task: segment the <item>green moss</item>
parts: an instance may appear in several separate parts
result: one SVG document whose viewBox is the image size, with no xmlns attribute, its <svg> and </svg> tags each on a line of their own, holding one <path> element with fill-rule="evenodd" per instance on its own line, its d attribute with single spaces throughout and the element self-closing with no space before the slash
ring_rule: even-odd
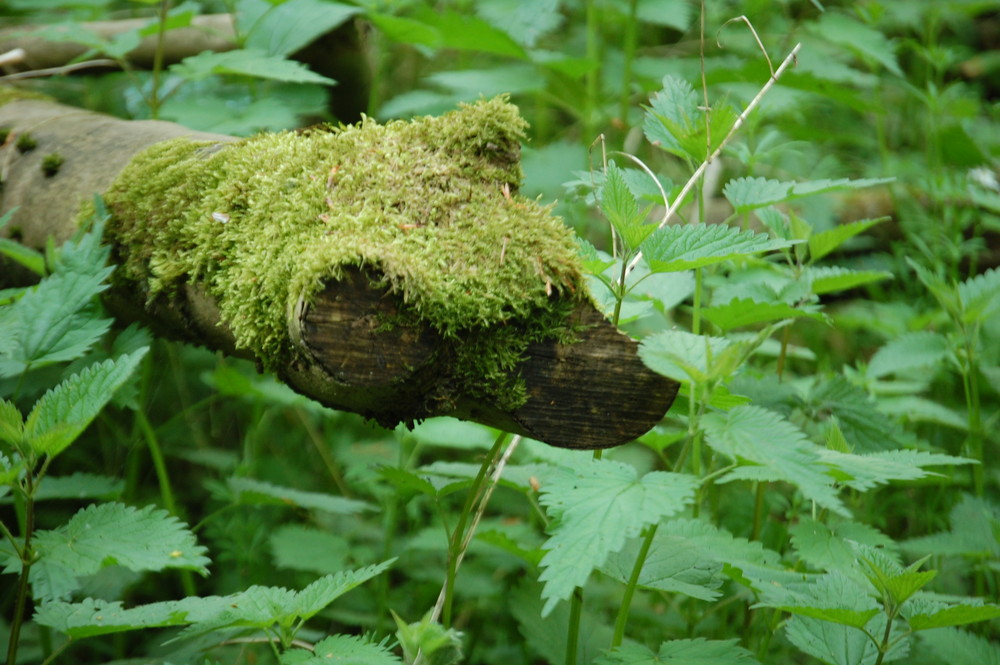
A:
<svg viewBox="0 0 1000 665">
<path fill-rule="evenodd" d="M 445 115 L 383 125 L 367 119 L 357 126 L 318 131 L 267 134 L 223 145 L 179 139 L 155 145 L 133 160 L 104 196 L 113 216 L 108 231 L 122 250 L 120 275 L 145 289 L 150 300 L 188 280 L 204 284 L 219 300 L 222 315 L 241 347 L 251 349 L 268 368 L 291 361 L 296 351 L 288 336 L 288 318 L 300 298 L 310 299 L 328 279 L 336 279 L 346 266 L 372 267 L 404 301 L 406 316 L 428 323 L 453 344 L 455 392 L 505 400 L 508 407 L 524 400 L 523 390 L 509 384 L 510 371 L 531 341 L 566 334 L 560 326 L 573 302 L 587 297 L 572 232 L 545 206 L 518 196 L 520 144 L 526 125 L 514 106 L 499 98 L 471 104 Z"/>
<path fill-rule="evenodd" d="M 15 145 L 20 152 L 25 153 L 32 151 L 37 147 L 37 142 L 29 132 L 24 132 L 18 136 Z"/>
<path fill-rule="evenodd" d="M 41 93 L 16 87 L 11 85 L 0 85 L 0 106 L 12 101 L 27 100 L 55 101 L 52 97 Z"/>
<path fill-rule="evenodd" d="M 46 177 L 52 177 L 56 175 L 65 160 L 59 153 L 51 153 L 44 156 L 41 163 L 41 169 Z"/>
</svg>

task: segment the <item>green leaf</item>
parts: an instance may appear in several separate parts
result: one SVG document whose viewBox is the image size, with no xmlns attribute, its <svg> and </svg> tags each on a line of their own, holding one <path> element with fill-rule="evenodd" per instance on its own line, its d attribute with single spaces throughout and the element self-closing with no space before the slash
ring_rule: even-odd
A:
<svg viewBox="0 0 1000 665">
<path fill-rule="evenodd" d="M 845 241 L 890 218 L 881 216 L 880 218 L 860 220 L 845 224 L 839 224 L 831 229 L 811 235 L 808 240 L 811 263 L 819 260 L 842 245 Z"/>
<path fill-rule="evenodd" d="M 923 467 L 975 464 L 975 460 L 947 455 L 914 450 L 901 449 L 895 450 L 857 454 L 845 453 L 833 450 L 824 450 L 820 452 L 821 462 L 828 466 L 836 480 L 857 491 L 867 491 L 884 484 L 898 480 L 915 480 L 938 474 L 928 471 Z"/>
<path fill-rule="evenodd" d="M 640 645 L 630 644 L 620 646 L 602 656 L 595 661 L 595 665 L 655 665 L 659 664 L 680 665 L 747 665 L 758 662 L 751 653 L 738 645 L 738 640 L 707 640 L 703 638 L 674 640 L 662 643 L 657 654 Z"/>
<path fill-rule="evenodd" d="M 700 101 L 697 94 L 688 82 L 677 77 L 669 75 L 663 78 L 662 89 L 654 94 L 650 99 L 650 104 L 645 113 L 643 128 L 647 140 L 654 145 L 683 158 L 690 157 L 682 146 L 681 140 L 687 136 L 698 131 L 698 125 L 702 116 L 698 109 Z"/>
<path fill-rule="evenodd" d="M 349 552 L 349 545 L 343 537 L 323 530 L 296 524 L 286 524 L 275 529 L 269 539 L 273 559 L 276 567 L 315 573 L 323 575 L 336 573 L 343 569 Z"/>
<path fill-rule="evenodd" d="M 462 450 L 489 450 L 496 439 L 497 431 L 478 424 L 447 417 L 429 419 L 417 425 L 411 430 L 410 435 L 419 443 L 424 446 L 451 448 Z"/>
<path fill-rule="evenodd" d="M 1000 507 L 987 499 L 965 495 L 951 510 L 949 519 L 951 526 L 950 531 L 911 539 L 902 542 L 902 546 L 905 551 L 918 555 L 952 556 L 957 555 L 984 558 L 994 558 L 1000 555 L 1000 544 L 996 535 L 1000 532 Z"/>
<path fill-rule="evenodd" d="M 359 13 L 361 9 L 357 7 L 327 0 L 288 0 L 266 12 L 253 26 L 246 38 L 244 46 L 249 49 L 257 50 L 271 56 L 288 56 L 303 48 Z"/>
<path fill-rule="evenodd" d="M 733 346 L 728 338 L 699 335 L 677 330 L 667 330 L 647 337 L 642 341 L 639 351 L 640 357 L 646 366 L 660 374 L 679 381 L 703 383 L 715 378 L 728 375 L 733 369 L 727 364 L 723 365 L 719 360 L 729 357 L 722 354 Z"/>
<path fill-rule="evenodd" d="M 832 525 L 827 525 L 807 517 L 802 517 L 799 522 L 789 528 L 792 543 L 800 559 L 819 569 L 849 572 L 856 568 L 857 556 L 850 542 L 858 542 L 874 547 L 895 547 L 893 541 L 873 527 L 858 522 L 837 522 Z"/>
<path fill-rule="evenodd" d="M 47 474 L 38 486 L 34 495 L 36 501 L 56 499 L 101 499 L 108 500 L 120 497 L 125 487 L 125 481 L 119 478 L 82 472 L 78 472 L 67 476 L 59 477 Z"/>
<path fill-rule="evenodd" d="M 442 624 L 431 620 L 429 611 L 419 622 L 407 623 L 394 612 L 393 614 L 397 627 L 396 635 L 403 650 L 404 659 L 408 663 L 425 662 L 431 665 L 455 665 L 462 661 L 462 634 L 453 628 L 445 628 Z"/>
<path fill-rule="evenodd" d="M 254 49 L 241 49 L 232 51 L 212 53 L 207 51 L 197 55 L 184 58 L 181 62 L 171 66 L 170 71 L 180 77 L 194 81 L 201 80 L 213 75 L 237 75 L 297 83 L 312 83 L 334 85 L 335 81 L 315 73 L 300 63 Z"/>
<path fill-rule="evenodd" d="M 407 44 L 416 44 L 436 49 L 440 47 L 443 41 L 441 30 L 416 19 L 373 12 L 366 15 L 366 19 L 372 22 L 385 36 L 394 41 Z"/>
<path fill-rule="evenodd" d="M 645 213 L 640 211 L 635 196 L 625 182 L 622 170 L 613 162 L 609 162 L 600 197 L 602 211 L 622 240 L 627 251 L 635 250 L 657 227 L 653 224 L 644 224 Z"/>
<path fill-rule="evenodd" d="M 939 662 L 949 665 L 1000 665 L 1000 646 L 979 635 L 956 629 L 946 628 L 918 634 L 921 645 L 927 647 L 931 653 L 938 658 Z"/>
<path fill-rule="evenodd" d="M 994 314 L 1000 307 L 1000 268 L 993 268 L 980 275 L 961 282 L 956 289 L 963 309 L 962 314 L 963 321 L 967 323 L 985 319 Z"/>
<path fill-rule="evenodd" d="M 859 584 L 845 574 L 835 571 L 818 577 L 812 582 L 790 586 L 775 585 L 761 591 L 759 603 L 752 607 L 772 607 L 798 615 L 855 628 L 864 628 L 881 610 L 875 599 L 871 598 Z"/>
<path fill-rule="evenodd" d="M 865 60 L 879 64 L 890 72 L 900 77 L 905 76 L 899 66 L 895 53 L 895 43 L 880 31 L 857 21 L 844 14 L 826 11 L 819 20 L 810 26 L 813 32 L 825 40 L 843 47 Z"/>
<path fill-rule="evenodd" d="M 981 621 L 991 620 L 1000 617 L 1000 605 L 978 605 L 958 604 L 930 614 L 923 614 L 907 615 L 907 622 L 912 630 L 917 631 L 946 627 L 960 626 Z"/>
<path fill-rule="evenodd" d="M 116 502 L 89 506 L 79 511 L 65 524 L 55 529 L 38 531 L 34 543 L 37 559 L 31 568 L 29 577 L 36 601 L 46 601 L 66 598 L 80 586 L 80 578 L 95 574 L 105 566 L 118 565 L 137 572 L 177 568 L 191 570 L 207 575 L 205 548 L 196 544 L 195 537 L 185 525 L 164 511 L 148 506 L 139 510 Z M 20 561 L 7 559 L 7 573 L 20 570 Z"/>
<path fill-rule="evenodd" d="M 40 454 L 55 456 L 72 444 L 114 395 L 116 391 L 131 375 L 149 348 L 142 348 L 132 353 L 91 365 L 65 379 L 62 383 L 47 392 L 36 402 L 25 423 L 24 435 L 31 447 Z"/>
<path fill-rule="evenodd" d="M 506 32 L 477 17 L 449 10 L 435 10 L 428 7 L 423 7 L 415 13 L 415 19 L 437 31 L 440 37 L 440 47 L 468 51 L 487 53 L 520 59 L 527 59 L 527 52 Z"/>
<path fill-rule="evenodd" d="M 870 358 L 866 375 L 873 378 L 881 378 L 889 375 L 916 369 L 930 368 L 936 365 L 948 354 L 948 341 L 940 334 L 928 331 L 909 332 L 895 338 L 881 348 Z"/>
<path fill-rule="evenodd" d="M 721 595 L 718 590 L 724 580 L 721 575 L 722 563 L 706 555 L 701 546 L 684 538 L 662 533 L 658 531 L 648 552 L 638 582 L 640 587 L 662 591 L 673 594 L 678 593 L 702 600 L 713 601 Z M 600 568 L 602 572 L 623 583 L 629 579 L 641 546 L 641 537 L 629 540 L 621 550 L 610 555 L 607 562 Z"/>
<path fill-rule="evenodd" d="M 810 283 L 812 292 L 817 295 L 846 290 L 874 282 L 893 278 L 892 273 L 884 271 L 860 271 L 837 267 L 823 266 L 825 267 L 808 267 L 803 272 L 803 277 Z"/>
<path fill-rule="evenodd" d="M 302 508 L 325 511 L 330 513 L 350 515 L 373 509 L 370 503 L 362 501 L 324 493 L 304 491 L 280 486 L 263 481 L 241 477 L 234 477 L 227 481 L 228 487 L 234 494 L 237 501 L 241 503 L 297 506 Z"/>
<path fill-rule="evenodd" d="M 885 602 L 890 603 L 897 608 L 902 606 L 907 600 L 936 577 L 937 570 L 920 572 L 914 569 L 919 563 L 903 569 L 879 549 L 858 545 L 859 561 L 863 564 L 862 571 L 876 591 L 881 595 Z"/>
<path fill-rule="evenodd" d="M 801 430 L 778 414 L 756 406 L 737 406 L 725 414 L 709 413 L 703 419 L 707 442 L 713 448 L 741 466 L 717 479 L 721 483 L 743 479 L 762 481 L 785 481 L 796 485 L 805 497 L 834 512 L 847 516 L 848 512 L 832 486 L 833 479 L 824 472 L 820 464 L 819 448 L 809 441 Z"/>
<path fill-rule="evenodd" d="M 24 427 L 23 418 L 19 410 L 12 402 L 0 399 L 0 440 L 15 446 L 19 446 L 22 443 Z"/>
<path fill-rule="evenodd" d="M 691 4 L 685 0 L 638 0 L 636 7 L 636 14 L 638 19 L 643 22 L 669 27 L 685 33 L 691 25 L 693 14 Z"/>
<path fill-rule="evenodd" d="M 773 239 L 769 236 L 724 225 L 671 225 L 659 229 L 643 242 L 641 248 L 651 270 L 661 272 L 688 270 L 737 258 L 784 248 L 794 245 L 794 241 Z"/>
<path fill-rule="evenodd" d="M 561 467 L 554 471 L 543 486 L 540 500 L 552 519 L 549 530 L 550 536 L 543 547 L 547 552 L 541 563 L 543 571 L 539 579 L 546 583 L 541 596 L 546 600 L 542 615 L 547 616 L 560 600 L 568 598 L 576 587 L 583 585 L 594 568 L 603 564 L 610 553 L 620 550 L 627 539 L 638 535 L 643 527 L 678 512 L 693 500 L 697 479 L 686 475 L 664 472 L 650 472 L 640 479 L 634 467 L 606 460 L 595 460 L 576 469 Z"/>
<path fill-rule="evenodd" d="M 19 375 L 28 369 L 71 360 L 82 356 L 110 329 L 111 319 L 102 318 L 90 307 L 94 297 L 108 287 L 102 283 L 111 271 L 110 267 L 90 273 L 64 272 L 53 274 L 28 291 L 11 306 L 0 308 L 0 378 Z"/>
<path fill-rule="evenodd" d="M 0 254 L 1 254 L 23 266 L 35 274 L 41 276 L 45 274 L 45 259 L 42 253 L 6 238 L 0 237 Z M 1 219 L 0 221 L 0 227 L 4 226 Z"/>
<path fill-rule="evenodd" d="M 875 402 L 863 389 L 850 383 L 842 376 L 838 375 L 818 381 L 812 389 L 803 399 L 805 410 L 814 422 L 823 423 L 834 414 L 845 438 L 855 453 L 866 453 L 895 448 L 909 443 L 901 427 L 879 411 Z"/>
<path fill-rule="evenodd" d="M 195 620 L 199 612 L 204 612 L 209 604 L 224 606 L 228 599 L 223 597 L 213 597 L 207 598 L 192 597 L 177 601 L 170 601 L 148 604 L 129 609 L 124 608 L 121 602 L 111 602 L 89 598 L 77 603 L 71 603 L 59 601 L 47 602 L 36 608 L 34 621 L 40 625 L 47 626 L 61 632 L 71 638 L 76 639 L 148 628 L 184 625 Z"/>
<path fill-rule="evenodd" d="M 365 638 L 351 635 L 335 635 L 323 639 L 315 644 L 312 651 L 301 649 L 292 649 L 281 654 L 280 665 L 329 665 L 339 663 L 350 665 L 397 665 L 403 662 L 383 644 L 376 644 Z"/>
<path fill-rule="evenodd" d="M 816 658 L 820 661 L 832 665 L 875 665 L 879 656 L 877 648 L 865 633 L 854 627 L 799 615 L 791 618 L 786 625 L 786 634 L 790 642 L 803 652 Z M 894 622 L 890 634 L 890 648 L 883 662 L 899 661 L 908 655 L 910 642 L 898 624 Z M 881 636 L 885 633 L 886 620 L 884 614 L 877 614 L 866 627 L 868 634 Z"/>
<path fill-rule="evenodd" d="M 817 319 L 822 319 L 822 314 L 804 309 L 793 307 L 785 303 L 759 302 L 749 298 L 734 299 L 727 304 L 709 307 L 702 310 L 702 316 L 725 332 L 741 327 L 779 320 L 805 317 Z"/>
<path fill-rule="evenodd" d="M 734 208 L 737 214 L 743 214 L 759 208 L 787 202 L 810 196 L 840 191 L 864 188 L 890 183 L 894 178 L 820 180 L 801 182 L 784 182 L 758 177 L 743 177 L 729 181 L 723 189 L 723 194 Z"/>
</svg>

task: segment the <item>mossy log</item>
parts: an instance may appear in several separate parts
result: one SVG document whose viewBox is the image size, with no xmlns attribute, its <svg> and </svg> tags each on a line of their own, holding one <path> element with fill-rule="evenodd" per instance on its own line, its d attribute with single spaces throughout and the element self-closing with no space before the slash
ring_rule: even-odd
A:
<svg viewBox="0 0 1000 665">
<path fill-rule="evenodd" d="M 603 448 L 622 444 L 645 433 L 661 419 L 677 393 L 677 384 L 648 370 L 638 358 L 636 343 L 613 328 L 590 301 L 572 233 L 546 207 L 517 194 L 524 123 L 513 106 L 497 98 L 468 106 L 439 118 L 261 135 L 247 140 L 195 132 L 167 122 L 119 120 L 44 101 L 19 99 L 0 106 L 0 126 L 13 134 L 0 151 L 3 186 L 0 212 L 18 208 L 6 231 L 33 248 L 72 235 L 92 194 L 101 192 L 112 215 L 105 233 L 119 267 L 106 300 L 110 309 L 121 318 L 143 320 L 162 334 L 257 360 L 297 390 L 333 407 L 357 412 L 388 426 L 446 414 L 472 420 L 569 448 Z M 64 159 L 56 174 L 42 170 L 42 159 L 57 152 Z M 14 137 L 30 133 L 37 145 L 30 153 L 17 150 Z"/>
</svg>

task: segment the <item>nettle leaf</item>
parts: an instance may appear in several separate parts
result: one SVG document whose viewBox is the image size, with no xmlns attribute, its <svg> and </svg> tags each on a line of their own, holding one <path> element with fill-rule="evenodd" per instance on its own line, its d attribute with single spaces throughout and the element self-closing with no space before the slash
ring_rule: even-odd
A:
<svg viewBox="0 0 1000 665">
<path fill-rule="evenodd" d="M 924 562 L 922 560 L 904 569 L 882 549 L 856 544 L 855 546 L 862 571 L 873 587 L 885 601 L 899 607 L 936 577 L 938 571 L 934 570 L 920 572 L 916 569 Z"/>
<path fill-rule="evenodd" d="M 791 618 L 786 627 L 786 634 L 790 642 L 803 652 L 831 665 L 875 665 L 879 657 L 878 649 L 865 633 L 853 627 L 829 621 L 799 615 Z M 910 641 L 901 627 L 895 621 L 890 630 L 890 648 L 884 658 L 884 662 L 896 661 L 906 657 L 909 653 Z M 884 635 L 887 619 L 884 614 L 877 614 L 866 626 L 867 632 L 872 635 Z"/>
<path fill-rule="evenodd" d="M 35 598 L 42 601 L 66 598 L 80 587 L 80 578 L 95 574 L 103 567 L 117 565 L 139 572 L 178 568 L 192 570 L 207 575 L 205 549 L 197 544 L 194 536 L 184 524 L 164 511 L 148 506 L 139 510 L 116 502 L 89 506 L 79 511 L 65 524 L 55 529 L 37 532 L 34 544 L 38 559 L 31 567 L 30 576 Z M 8 560 L 7 572 L 20 570 L 20 562 Z"/>
<path fill-rule="evenodd" d="M 93 364 L 70 376 L 54 388 L 49 390 L 36 402 L 25 423 L 24 436 L 33 450 L 40 454 L 55 456 L 73 443 L 132 374 L 147 351 L 148 347 L 126 355 Z"/>
<path fill-rule="evenodd" d="M 941 475 L 924 469 L 930 466 L 945 466 L 975 464 L 975 460 L 930 452 L 904 449 L 860 454 L 845 453 L 829 449 L 820 451 L 821 462 L 829 467 L 831 475 L 839 482 L 858 491 L 866 491 L 895 480 L 915 480 L 934 475 Z"/>
<path fill-rule="evenodd" d="M 75 272 L 56 273 L 43 280 L 9 307 L 0 308 L 0 378 L 19 375 L 31 367 L 39 367 L 75 359 L 83 355 L 109 330 L 112 320 L 100 317 L 92 307 L 93 298 L 108 287 L 103 283 L 112 270 L 108 267 L 88 274 Z"/>
<path fill-rule="evenodd" d="M 0 255 L 3 255 L 19 264 L 33 273 L 40 276 L 45 275 L 45 259 L 43 254 L 31 248 L 9 239 L 0 237 Z M 0 228 L 3 227 L 4 218 L 0 218 Z M 8 219 L 12 211 L 9 211 L 4 217 Z"/>
<path fill-rule="evenodd" d="M 290 0 L 268 10 L 253 25 L 246 37 L 245 46 L 251 49 L 257 49 L 269 55 L 287 56 L 303 48 L 321 36 L 326 34 L 362 10 L 358 7 L 326 0 Z"/>
<path fill-rule="evenodd" d="M 588 241 L 579 236 L 576 240 L 579 247 L 579 254 L 585 269 L 588 273 L 599 275 L 615 264 L 616 260 L 606 253 L 598 250 Z"/>
<path fill-rule="evenodd" d="M 0 399 L 0 440 L 15 446 L 18 446 L 22 443 L 24 427 L 23 418 L 18 408 L 11 401 Z"/>
<path fill-rule="evenodd" d="M 701 117 L 698 107 L 700 102 L 697 94 L 690 83 L 676 76 L 668 75 L 662 79 L 662 89 L 651 96 L 650 104 L 645 113 L 643 127 L 645 136 L 650 143 L 683 158 L 690 157 L 683 148 L 678 136 L 683 137 L 698 131 L 698 122 Z"/>
<path fill-rule="evenodd" d="M 895 338 L 878 350 L 870 359 L 866 374 L 873 378 L 879 378 L 905 371 L 928 368 L 938 364 L 948 354 L 948 342 L 944 336 L 930 331 L 919 331 L 907 333 Z"/>
<path fill-rule="evenodd" d="M 716 378 L 727 376 L 736 369 L 732 354 L 729 349 L 740 350 L 740 344 L 734 344 L 727 338 L 699 335 L 677 330 L 668 330 L 648 336 L 641 342 L 639 352 L 640 357 L 647 367 L 664 376 L 685 382 L 704 383 Z"/>
<path fill-rule="evenodd" d="M 660 525 L 657 532 L 657 537 L 672 536 L 699 548 L 703 559 L 723 564 L 727 568 L 741 571 L 768 568 L 784 569 L 780 554 L 764 548 L 761 543 L 734 536 L 729 532 L 705 520 L 699 519 L 677 518 Z"/>
<path fill-rule="evenodd" d="M 650 269 L 657 272 L 671 272 L 692 269 L 742 257 L 785 248 L 794 245 L 795 241 L 775 239 L 767 235 L 723 225 L 671 225 L 659 229 L 653 233 L 642 243 L 641 248 Z"/>
<path fill-rule="evenodd" d="M 958 284 L 957 291 L 962 307 L 963 321 L 969 323 L 989 317 L 1000 308 L 1000 269 L 994 268 L 982 274 L 964 281 Z"/>
<path fill-rule="evenodd" d="M 921 645 L 927 647 L 941 662 L 950 665 L 1000 665 L 1000 645 L 990 642 L 987 638 L 965 631 L 947 628 L 920 633 L 919 637 Z"/>
<path fill-rule="evenodd" d="M 964 625 L 981 621 L 991 620 L 1000 617 L 1000 605 L 978 605 L 960 604 L 950 606 L 934 612 L 911 614 L 904 610 L 904 614 L 911 629 L 917 631 Z"/>
<path fill-rule="evenodd" d="M 281 654 L 280 661 L 281 665 L 328 665 L 336 663 L 346 663 L 350 665 L 397 665 L 403 662 L 383 644 L 375 643 L 363 637 L 347 635 L 334 635 L 326 638 L 315 644 L 312 651 L 301 649 L 291 649 Z"/>
<path fill-rule="evenodd" d="M 204 613 L 209 605 L 224 606 L 228 599 L 223 597 L 191 597 L 178 601 L 159 602 L 126 609 L 120 601 L 112 602 L 87 598 L 77 603 L 55 601 L 43 603 L 35 609 L 34 622 L 52 628 L 74 639 L 159 627 L 186 625 L 197 618 L 199 612 Z"/>
<path fill-rule="evenodd" d="M 318 579 L 298 592 L 279 587 L 252 586 L 244 591 L 227 597 L 229 602 L 221 605 L 209 599 L 208 611 L 194 621 L 175 639 L 184 639 L 227 628 L 253 628 L 261 630 L 277 625 L 288 629 L 298 622 L 307 620 L 323 609 L 339 597 L 386 570 L 396 559 L 392 559 L 379 564 L 352 571 L 344 571 Z"/>
<path fill-rule="evenodd" d="M 880 218 L 860 220 L 845 224 L 840 224 L 830 229 L 811 235 L 808 240 L 810 259 L 811 263 L 817 261 L 841 246 L 844 242 L 878 224 L 889 219 L 889 217 L 880 217 Z"/>
<path fill-rule="evenodd" d="M 56 499 L 102 499 L 106 500 L 118 498 L 125 489 L 125 481 L 120 478 L 81 472 L 77 472 L 68 476 L 60 477 L 46 475 L 36 490 L 34 497 L 36 501 Z"/>
<path fill-rule="evenodd" d="M 564 18 L 561 13 L 558 0 L 478 0 L 475 4 L 475 12 L 481 17 L 495 27 L 504 31 L 524 47 L 529 48 L 534 47 L 540 38 L 554 30 L 563 22 Z"/>
<path fill-rule="evenodd" d="M 423 7 L 414 14 L 417 20 L 437 32 L 439 40 L 438 45 L 432 44 L 427 45 L 469 51 L 488 53 L 521 59 L 527 59 L 527 54 L 523 47 L 505 31 L 492 25 L 481 18 L 449 10 L 444 11 Z"/>
<path fill-rule="evenodd" d="M 658 531 L 648 552 L 638 582 L 640 587 L 674 593 L 679 593 L 702 600 L 711 601 L 717 599 L 721 594 L 718 590 L 723 581 L 721 574 L 722 562 L 706 556 L 703 548 L 696 543 L 680 537 L 662 533 Z M 641 547 L 641 537 L 629 540 L 621 550 L 610 555 L 607 562 L 600 568 L 602 572 L 623 583 L 628 581 Z"/>
<path fill-rule="evenodd" d="M 874 547 L 896 547 L 893 541 L 873 527 L 858 522 L 838 522 L 832 525 L 827 525 L 807 517 L 803 517 L 789 528 L 792 543 L 800 559 L 819 569 L 829 570 L 852 571 L 856 566 L 856 553 L 849 542 L 857 542 Z"/>
<path fill-rule="evenodd" d="M 734 299 L 727 304 L 714 306 L 702 309 L 702 317 L 718 327 L 723 331 L 727 331 L 740 327 L 779 320 L 805 317 L 817 319 L 823 318 L 821 313 L 801 308 L 796 308 L 784 303 L 766 302 L 760 302 L 750 298 Z"/>
<path fill-rule="evenodd" d="M 319 510 L 339 514 L 355 514 L 374 508 L 367 502 L 324 493 L 297 490 L 250 478 L 234 477 L 227 481 L 228 488 L 233 492 L 237 501 L 241 503 L 297 506 L 302 508 Z"/>
<path fill-rule="evenodd" d="M 596 660 L 594 665 L 656 665 L 662 663 L 673 665 L 744 665 L 758 662 L 751 652 L 739 646 L 737 639 L 727 640 L 708 640 L 702 638 L 674 640 L 662 643 L 658 652 L 654 653 L 645 647 L 637 644 L 622 645 L 607 653 Z"/>
<path fill-rule="evenodd" d="M 901 427 L 880 411 L 871 396 L 861 388 L 850 383 L 845 377 L 838 375 L 820 380 L 803 399 L 805 410 L 815 423 L 828 422 L 833 413 L 845 438 L 856 453 L 882 451 L 908 443 Z"/>
<path fill-rule="evenodd" d="M 647 213 L 639 209 L 636 198 L 626 183 L 621 169 L 613 162 L 609 162 L 600 197 L 602 211 L 624 243 L 626 249 L 630 251 L 638 247 L 657 227 L 653 224 L 643 224 Z"/>
<path fill-rule="evenodd" d="M 605 460 L 595 460 L 576 469 L 560 467 L 553 471 L 542 488 L 540 499 L 552 519 L 549 530 L 550 536 L 543 547 L 547 552 L 541 562 L 543 571 L 539 579 L 546 583 L 541 595 L 546 601 L 542 614 L 547 617 L 559 600 L 568 599 L 575 588 L 584 584 L 594 568 L 603 564 L 610 553 L 621 550 L 627 539 L 637 536 L 643 527 L 680 511 L 693 500 L 697 479 L 688 475 L 664 472 L 651 472 L 640 478 L 635 468 L 622 463 Z"/>
<path fill-rule="evenodd" d="M 815 22 L 811 27 L 814 32 L 826 40 L 843 47 L 868 60 L 876 62 L 895 75 L 900 77 L 904 76 L 896 58 L 894 41 L 888 38 L 880 31 L 857 21 L 847 15 L 830 12 L 826 12 L 819 21 Z"/>
<path fill-rule="evenodd" d="M 849 515 L 832 485 L 833 481 L 820 464 L 819 450 L 800 429 L 777 413 L 755 406 L 738 406 L 725 413 L 709 413 L 703 419 L 707 442 L 713 448 L 741 466 L 717 479 L 721 483 L 737 480 L 785 481 L 796 485 L 806 498 L 840 515 Z"/>
<path fill-rule="evenodd" d="M 894 178 L 820 180 L 801 182 L 785 182 L 758 177 L 743 177 L 728 181 L 722 192 L 738 214 L 742 214 L 761 208 L 810 196 L 838 191 L 858 189 L 890 183 Z"/>
<path fill-rule="evenodd" d="M 952 508 L 949 519 L 951 526 L 950 531 L 911 539 L 901 543 L 904 550 L 918 555 L 953 556 L 971 556 L 983 558 L 991 558 L 1000 556 L 1000 543 L 994 534 L 1000 533 L 1000 507 L 987 499 L 964 495 L 961 501 Z"/>
<path fill-rule="evenodd" d="M 809 267 L 803 271 L 803 278 L 808 281 L 814 294 L 819 295 L 846 290 L 867 284 L 893 278 L 892 273 L 884 271 L 863 271 L 831 266 Z"/>
<path fill-rule="evenodd" d="M 225 52 L 204 52 L 194 56 L 189 56 L 170 67 L 171 73 L 192 81 L 202 80 L 214 75 L 237 75 L 295 83 L 310 83 L 334 85 L 336 81 L 315 73 L 302 64 L 258 49 L 239 49 Z"/>
<path fill-rule="evenodd" d="M 865 627 L 881 610 L 878 604 L 860 584 L 838 570 L 818 577 L 812 582 L 790 586 L 775 585 L 761 590 L 760 601 L 752 607 L 772 607 L 801 616 L 860 629 Z"/>
</svg>

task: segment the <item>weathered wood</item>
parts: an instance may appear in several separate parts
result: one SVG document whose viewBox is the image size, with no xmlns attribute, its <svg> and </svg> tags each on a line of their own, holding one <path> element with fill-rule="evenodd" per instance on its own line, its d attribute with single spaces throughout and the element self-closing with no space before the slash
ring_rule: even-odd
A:
<svg viewBox="0 0 1000 665">
<path fill-rule="evenodd" d="M 454 393 L 451 359 L 456 343 L 420 321 L 392 324 L 409 305 L 382 278 L 376 266 L 343 270 L 340 280 L 329 280 L 309 302 L 302 300 L 288 318 L 288 335 L 298 350 L 294 360 L 274 368 L 291 387 L 329 406 L 354 411 L 387 425 L 450 414 L 522 434 L 562 447 L 585 449 L 617 446 L 645 433 L 661 419 L 677 392 L 677 383 L 651 372 L 639 361 L 636 343 L 613 328 L 588 301 L 578 299 L 567 323 L 575 332 L 572 343 L 551 338 L 530 345 L 511 374 L 521 376 L 528 400 L 517 408 L 503 408 L 480 397 Z M 33 151 L 21 154 L 9 142 L 0 152 L 5 179 L 0 213 L 21 205 L 10 227 L 24 244 L 41 248 L 49 235 L 63 240 L 72 232 L 80 203 L 105 190 L 134 155 L 155 142 L 186 134 L 212 141 L 221 149 L 232 137 L 196 133 L 169 123 L 122 121 L 46 102 L 19 101 L 0 106 L 0 126 L 17 134 L 30 130 L 39 146 Z M 106 302 L 123 319 L 143 319 L 160 333 L 243 356 L 254 354 L 238 348 L 232 333 L 220 316 L 218 300 L 196 279 L 149 300 L 143 289 L 128 285 L 111 290 Z M 58 174 L 48 177 L 41 173 L 41 158 L 56 151 L 66 159 Z M 118 254 L 130 248 L 114 248 Z"/>
</svg>

